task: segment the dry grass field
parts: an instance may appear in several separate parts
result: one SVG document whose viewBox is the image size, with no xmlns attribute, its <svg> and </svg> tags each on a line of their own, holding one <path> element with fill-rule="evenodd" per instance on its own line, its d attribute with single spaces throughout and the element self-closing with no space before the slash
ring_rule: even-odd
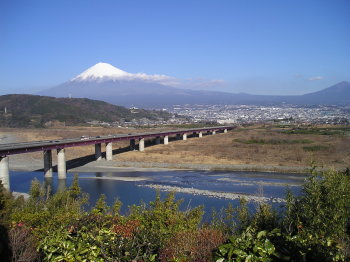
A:
<svg viewBox="0 0 350 262">
<path fill-rule="evenodd" d="M 242 127 L 224 134 L 209 135 L 202 138 L 190 138 L 186 141 L 172 141 L 167 145 L 147 145 L 144 152 L 132 151 L 118 154 L 113 157 L 119 161 L 146 162 L 208 164 L 237 164 L 285 166 L 310 166 L 313 161 L 319 166 L 345 168 L 350 166 L 350 142 L 349 127 L 339 130 L 333 127 L 322 127 L 303 129 L 280 128 L 272 126 L 256 126 L 252 127 Z M 21 137 L 21 141 L 29 141 L 78 137 L 82 135 L 92 136 L 122 133 L 138 133 L 152 131 L 148 129 L 113 129 L 103 128 L 68 127 L 59 129 L 0 129 L 0 134 L 11 133 Z M 67 148 L 67 160 L 86 155 L 94 154 L 94 146 Z M 128 142 L 120 142 L 113 145 L 113 149 L 122 148 L 128 146 Z M 42 153 L 30 153 L 30 157 L 34 159 L 42 159 Z"/>
<path fill-rule="evenodd" d="M 266 128 L 240 128 L 242 129 L 232 131 L 226 134 L 218 134 L 214 136 L 207 136 L 201 139 L 197 138 L 190 139 L 186 141 L 177 141 L 169 144 L 168 146 L 160 145 L 150 147 L 142 153 L 138 152 L 127 152 L 119 156 L 119 160 L 130 161 L 161 162 L 174 163 L 240 164 L 263 165 L 290 166 L 310 166 L 313 161 L 320 166 L 343 168 L 349 166 L 350 160 L 350 136 L 310 134 L 290 134 L 282 133 L 286 130 Z"/>
</svg>

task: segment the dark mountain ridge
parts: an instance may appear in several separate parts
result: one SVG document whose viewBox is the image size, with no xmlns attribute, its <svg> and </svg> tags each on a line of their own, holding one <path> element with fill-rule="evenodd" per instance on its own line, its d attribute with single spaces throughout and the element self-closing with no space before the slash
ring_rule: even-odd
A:
<svg viewBox="0 0 350 262">
<path fill-rule="evenodd" d="M 0 96 L 0 127 L 41 127 L 51 121 L 58 121 L 63 122 L 68 125 L 81 124 L 91 121 L 113 122 L 122 120 L 129 121 L 133 119 L 140 119 L 144 118 L 152 120 L 163 119 L 167 119 L 172 116 L 167 112 L 151 110 L 137 109 L 130 109 L 120 106 L 113 105 L 103 101 L 93 100 L 85 98 L 59 98 L 34 95 L 29 95 L 12 94 Z"/>
</svg>

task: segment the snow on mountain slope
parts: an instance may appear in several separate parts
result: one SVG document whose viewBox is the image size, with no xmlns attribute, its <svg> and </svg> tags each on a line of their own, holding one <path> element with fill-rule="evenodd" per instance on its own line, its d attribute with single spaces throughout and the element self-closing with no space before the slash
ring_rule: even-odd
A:
<svg viewBox="0 0 350 262">
<path fill-rule="evenodd" d="M 111 65 L 107 63 L 100 62 L 93 66 L 89 68 L 71 80 L 72 81 L 93 81 L 122 80 L 139 80 L 143 81 L 154 82 L 162 84 L 168 84 L 175 81 L 175 78 L 164 75 L 148 75 L 144 73 L 137 73 L 135 74 L 126 72 Z"/>
<path fill-rule="evenodd" d="M 100 62 L 89 68 L 71 80 L 74 81 L 95 80 L 102 78 L 117 79 L 126 78 L 131 77 L 132 74 L 128 73 L 113 66 L 107 63 L 104 63 Z"/>
</svg>

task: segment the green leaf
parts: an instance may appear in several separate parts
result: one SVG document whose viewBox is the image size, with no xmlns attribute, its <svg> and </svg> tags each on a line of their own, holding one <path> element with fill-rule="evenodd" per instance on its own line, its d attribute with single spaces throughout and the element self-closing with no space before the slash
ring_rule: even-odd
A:
<svg viewBox="0 0 350 262">
<path fill-rule="evenodd" d="M 219 246 L 218 251 L 219 249 L 219 251 L 222 255 L 226 255 L 228 252 L 228 248 L 230 247 L 226 244 L 227 245 L 223 245 Z"/>
<path fill-rule="evenodd" d="M 272 254 L 275 250 L 275 246 L 267 239 L 266 239 L 264 244 L 265 248 L 266 249 L 268 254 Z"/>
<path fill-rule="evenodd" d="M 266 231 L 261 231 L 257 234 L 257 238 L 259 239 L 263 237 L 266 237 L 267 233 Z"/>
<path fill-rule="evenodd" d="M 233 249 L 233 254 L 237 254 L 236 255 L 245 257 L 247 254 L 246 252 L 240 249 L 235 249 L 234 251 Z"/>
</svg>

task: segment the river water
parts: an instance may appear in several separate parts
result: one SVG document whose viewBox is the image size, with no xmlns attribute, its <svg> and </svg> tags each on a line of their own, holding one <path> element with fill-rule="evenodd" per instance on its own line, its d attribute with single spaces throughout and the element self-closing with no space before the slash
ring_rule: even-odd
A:
<svg viewBox="0 0 350 262">
<path fill-rule="evenodd" d="M 239 203 L 239 197 L 244 197 L 249 200 L 252 207 L 260 201 L 270 202 L 276 209 L 283 205 L 283 200 L 287 187 L 296 194 L 298 194 L 306 176 L 298 174 L 288 174 L 253 172 L 202 171 L 190 171 L 179 170 L 175 171 L 140 171 L 120 172 L 78 173 L 79 183 L 83 191 L 89 194 L 89 202 L 93 205 L 101 194 L 105 194 L 107 203 L 112 205 L 116 197 L 123 202 L 122 213 L 128 213 L 128 205 L 139 204 L 141 200 L 147 203 L 154 200 L 157 187 L 161 192 L 163 197 L 167 191 L 176 191 L 176 199 L 183 199 L 182 209 L 192 208 L 201 205 L 205 206 L 206 216 L 214 209 L 219 210 L 231 203 L 235 206 Z M 35 178 L 45 183 L 42 172 L 11 172 L 10 176 L 11 190 L 18 192 L 28 192 L 30 187 L 31 181 Z M 67 173 L 67 180 L 59 181 L 55 173 L 53 179 L 45 182 L 56 191 L 65 186 L 70 186 L 74 176 L 74 173 Z"/>
</svg>

